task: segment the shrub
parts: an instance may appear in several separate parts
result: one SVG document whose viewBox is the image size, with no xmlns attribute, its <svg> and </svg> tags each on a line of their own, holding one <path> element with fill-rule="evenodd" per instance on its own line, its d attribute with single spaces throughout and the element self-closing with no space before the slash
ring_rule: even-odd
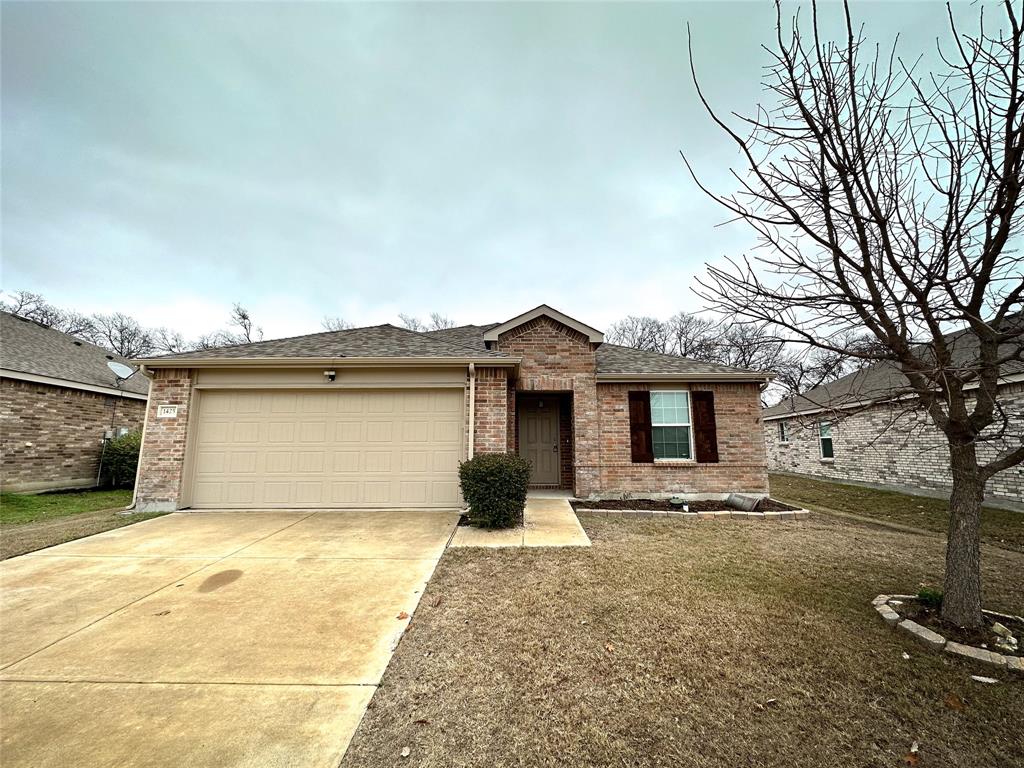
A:
<svg viewBox="0 0 1024 768">
<path fill-rule="evenodd" d="M 528 461 L 513 453 L 485 453 L 461 463 L 459 469 L 460 483 L 463 496 L 469 507 L 468 515 L 472 524 L 484 528 L 510 528 L 522 523 L 531 470 Z"/>
<path fill-rule="evenodd" d="M 937 611 L 941 609 L 943 598 L 943 591 L 928 587 L 923 587 L 918 594 L 918 600 L 924 605 Z"/>
<path fill-rule="evenodd" d="M 132 488 L 135 481 L 141 442 L 141 431 L 127 433 L 119 437 L 113 438 L 107 442 L 103 458 L 103 470 L 108 486 L 115 488 Z"/>
</svg>

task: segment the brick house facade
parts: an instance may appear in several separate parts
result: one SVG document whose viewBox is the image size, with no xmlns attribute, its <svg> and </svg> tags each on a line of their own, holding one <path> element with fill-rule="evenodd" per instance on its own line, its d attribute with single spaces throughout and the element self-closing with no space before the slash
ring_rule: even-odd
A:
<svg viewBox="0 0 1024 768">
<path fill-rule="evenodd" d="M 459 503 L 441 492 L 454 477 L 449 448 L 435 440 L 461 434 L 461 460 L 478 453 L 517 452 L 547 461 L 550 477 L 537 485 L 566 489 L 581 497 L 605 495 L 720 497 L 733 492 L 768 495 L 768 483 L 759 398 L 766 375 L 606 344 L 601 333 L 544 305 L 504 323 L 423 333 L 381 326 L 142 360 L 152 378 L 152 394 L 140 464 L 137 499 L 142 509 L 173 509 L 195 505 L 197 477 L 229 506 L 302 506 L 450 507 Z M 331 392 L 333 421 L 313 423 L 300 413 L 286 424 L 281 392 L 317 393 Z M 241 424 L 207 412 L 215 399 L 224 414 L 242 394 L 254 404 Z M 523 432 L 524 413 L 546 411 L 543 452 L 538 455 L 538 438 Z M 462 390 L 459 423 L 453 424 L 444 410 L 416 410 L 450 400 L 453 390 Z M 677 423 L 657 423 L 661 400 L 671 396 Z M 331 496 L 343 485 L 361 496 L 347 502 Z M 307 441 L 280 442 L 284 433 L 311 435 Z M 655 455 L 667 451 L 668 437 L 678 456 Z M 642 402 L 645 422 L 630 403 Z M 173 406 L 173 415 L 157 415 L 163 406 Z"/>
<path fill-rule="evenodd" d="M 814 476 L 930 495 L 947 495 L 951 487 L 949 454 L 945 439 L 924 413 L 908 409 L 901 403 L 884 403 L 861 409 L 780 417 L 769 415 L 763 423 L 769 470 Z M 1000 402 L 1008 417 L 1007 440 L 979 443 L 979 460 L 990 460 L 1024 434 L 1024 381 L 1005 385 L 1000 390 Z M 987 503 L 1024 510 L 1024 464 L 996 474 L 986 487 Z M 818 425 L 824 421 L 831 423 L 832 457 L 823 459 Z"/>
<path fill-rule="evenodd" d="M 143 424 L 148 386 L 142 376 L 119 382 L 106 363 L 121 360 L 105 350 L 35 322 L 6 313 L 0 313 L 4 358 L 0 378 L 0 487 L 7 492 L 31 492 L 96 486 L 105 437 L 110 432 L 141 430 Z"/>
</svg>

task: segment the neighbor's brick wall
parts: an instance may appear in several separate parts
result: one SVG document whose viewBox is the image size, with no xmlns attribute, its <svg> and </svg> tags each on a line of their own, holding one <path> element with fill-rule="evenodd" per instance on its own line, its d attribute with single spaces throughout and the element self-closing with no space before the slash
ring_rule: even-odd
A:
<svg viewBox="0 0 1024 768">
<path fill-rule="evenodd" d="M 838 421 L 833 419 L 834 460 L 830 462 L 820 460 L 817 427 L 821 415 L 788 418 L 788 444 L 780 443 L 778 421 L 764 421 L 769 470 L 791 472 L 841 480 L 848 480 L 937 491 L 947 491 L 951 485 L 948 450 L 944 437 L 925 414 L 917 411 L 906 412 L 906 405 L 896 406 L 885 404 L 860 411 L 846 413 Z M 1009 418 L 1008 434 L 1002 444 L 984 443 L 979 444 L 979 459 L 991 460 L 999 449 L 1020 444 L 1024 437 L 1024 383 L 1006 385 L 1000 391 L 1000 400 Z M 986 488 L 989 497 L 1020 503 L 1024 500 L 1024 466 L 1019 465 L 994 476 Z"/>
<path fill-rule="evenodd" d="M 105 432 L 112 427 L 141 428 L 146 401 L 11 379 L 0 379 L 0 483 L 5 491 L 30 491 L 95 485 Z"/>
<path fill-rule="evenodd" d="M 506 452 L 508 448 L 508 389 L 507 368 L 476 368 L 475 398 L 474 453 Z"/>
<path fill-rule="evenodd" d="M 572 425 L 575 450 L 574 482 L 577 495 L 586 495 L 598 490 L 599 447 L 598 443 L 596 365 L 594 347 L 586 336 L 547 317 L 540 317 L 515 328 L 502 335 L 497 344 L 497 350 L 522 359 L 514 389 L 521 391 L 554 392 L 572 392 Z M 514 430 L 514 407 L 508 415 Z"/>
<path fill-rule="evenodd" d="M 150 391 L 149 410 L 140 459 L 140 471 L 136 496 L 137 507 L 141 510 L 164 511 L 180 508 L 189 412 L 192 393 L 192 371 L 188 369 L 155 369 Z M 156 410 L 159 405 L 179 405 L 176 418 L 156 418 Z"/>
<path fill-rule="evenodd" d="M 641 493 L 646 492 L 671 493 L 747 493 L 763 495 L 768 493 L 766 456 L 760 417 L 761 410 L 759 385 L 755 383 L 701 383 L 688 385 L 691 390 L 712 391 L 714 395 L 719 462 L 699 464 L 694 462 L 664 463 L 632 463 L 631 456 L 628 392 L 651 389 L 647 384 L 597 384 L 600 408 L 600 488 L 602 493 Z"/>
</svg>

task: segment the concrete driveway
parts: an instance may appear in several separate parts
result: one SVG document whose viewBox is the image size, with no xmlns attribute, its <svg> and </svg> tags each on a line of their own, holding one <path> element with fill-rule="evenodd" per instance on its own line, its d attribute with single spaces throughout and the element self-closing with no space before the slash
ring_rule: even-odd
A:
<svg viewBox="0 0 1024 768">
<path fill-rule="evenodd" d="M 0 562 L 0 762 L 7 768 L 18 766 L 337 766 L 404 630 L 424 588 L 458 521 L 455 513 L 413 512 L 231 512 L 178 513 Z"/>
</svg>

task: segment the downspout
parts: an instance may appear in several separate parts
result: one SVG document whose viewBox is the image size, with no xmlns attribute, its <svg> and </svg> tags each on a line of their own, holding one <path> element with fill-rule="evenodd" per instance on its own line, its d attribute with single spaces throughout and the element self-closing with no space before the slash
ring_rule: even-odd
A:
<svg viewBox="0 0 1024 768">
<path fill-rule="evenodd" d="M 467 454 L 467 458 L 471 459 L 474 455 L 475 414 L 475 364 L 470 362 L 468 366 L 469 386 L 469 415 L 468 438 L 469 442 Z"/>
<path fill-rule="evenodd" d="M 146 406 L 144 412 L 144 420 L 142 430 L 142 437 L 140 443 L 139 457 L 131 502 L 125 511 L 136 509 L 138 491 L 145 445 L 152 394 L 152 377 L 144 364 L 138 369 L 149 381 L 149 390 L 147 394 Z"/>
</svg>

